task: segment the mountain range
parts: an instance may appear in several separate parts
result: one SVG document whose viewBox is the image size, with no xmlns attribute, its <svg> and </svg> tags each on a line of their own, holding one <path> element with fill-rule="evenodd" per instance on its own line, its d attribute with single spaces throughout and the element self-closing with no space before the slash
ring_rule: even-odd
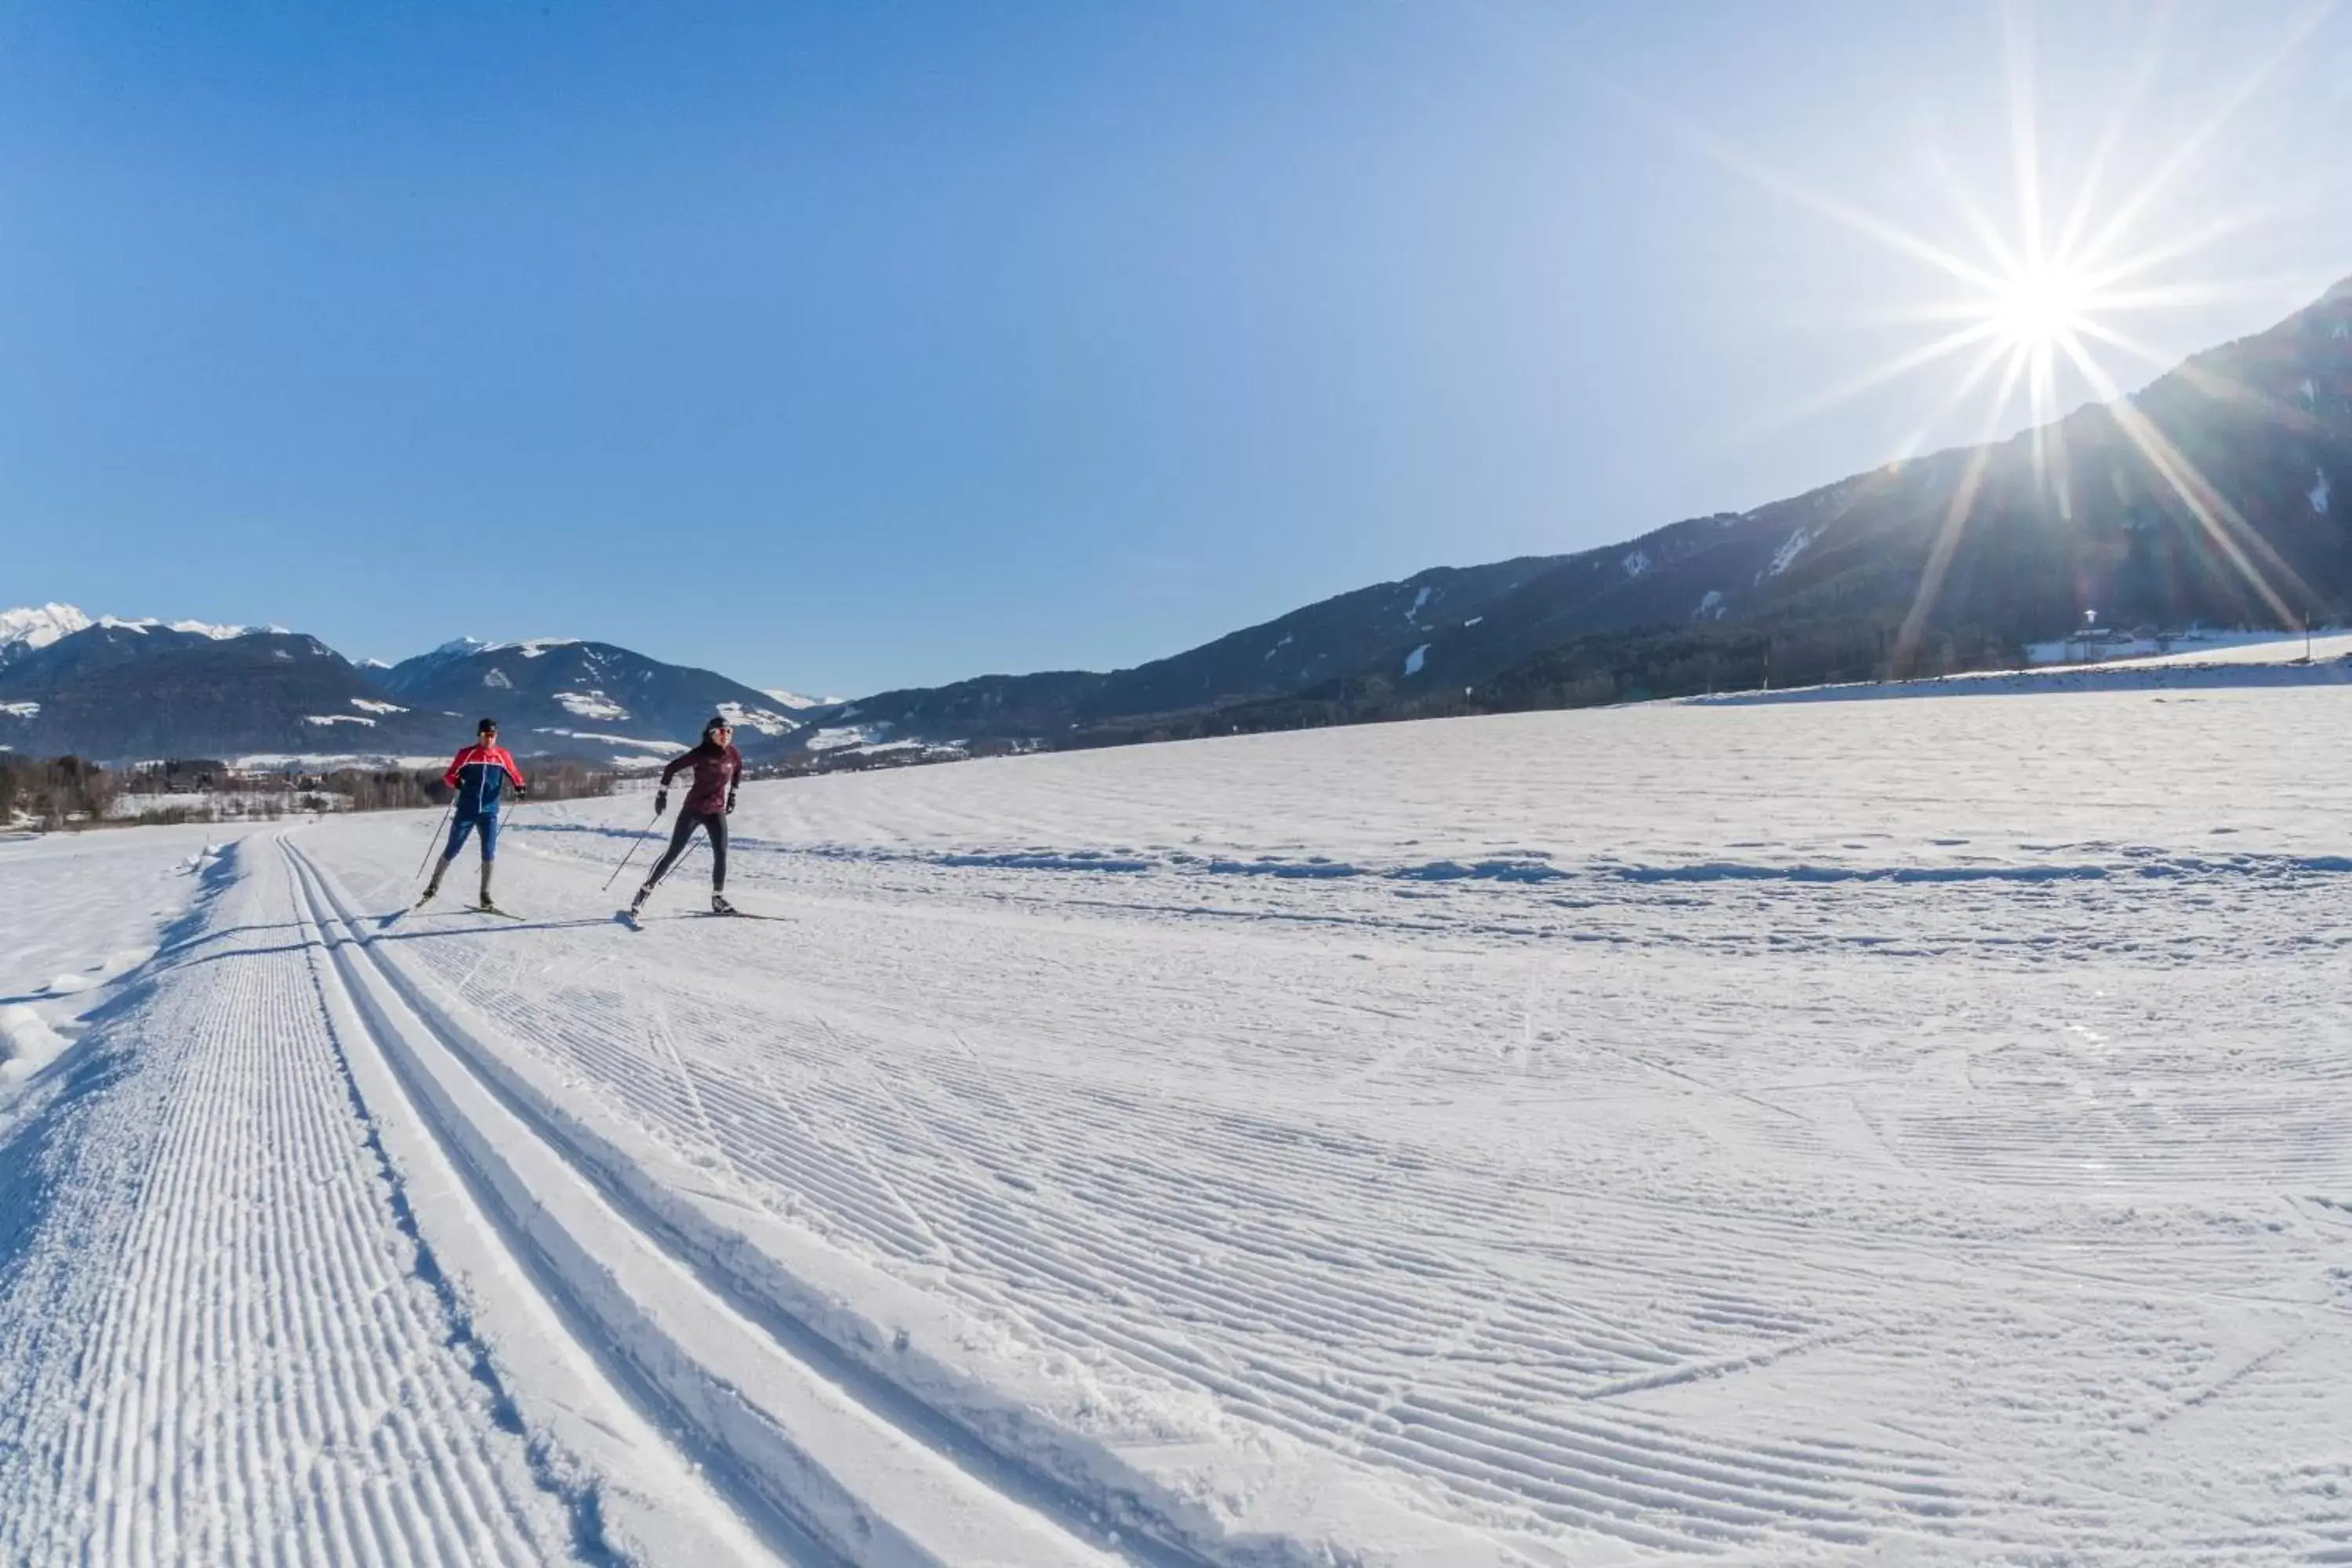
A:
<svg viewBox="0 0 2352 1568">
<path fill-rule="evenodd" d="M 478 716 L 498 718 L 503 741 L 520 755 L 571 756 L 607 764 L 659 760 L 689 744 L 714 711 L 734 718 L 750 744 L 778 742 L 798 726 L 782 701 L 706 670 L 669 664 L 604 643 L 548 639 L 500 644 L 463 639 L 394 666 L 355 665 L 314 637 L 284 631 L 90 617 L 68 605 L 0 613 L 0 748 L 24 754 L 77 753 L 110 762 L 200 757 L 273 763 L 442 760 L 470 737 Z"/>
<path fill-rule="evenodd" d="M 1685 520 L 1611 547 L 1424 572 L 1345 594 L 1127 670 L 995 675 L 840 701 L 769 691 L 593 641 L 455 642 L 389 668 L 354 666 L 314 638 L 283 631 L 89 617 L 64 605 L 0 613 L 0 748 L 100 757 L 437 755 L 462 741 L 477 711 L 496 712 L 518 752 L 638 762 L 689 742 L 712 710 L 736 718 L 739 745 L 755 761 L 867 756 L 906 748 L 1066 746 L 1368 719 L 1588 703 L 1738 685 L 1910 675 L 2018 661 L 2026 641 L 2060 637 L 2091 615 L 2120 626 L 2342 621 L 2352 609 L 2352 543 L 2335 489 L 2352 467 L 2352 279 L 2265 331 L 2198 354 L 2137 393 L 2006 439 L 1894 463 L 1752 510 Z"/>
</svg>

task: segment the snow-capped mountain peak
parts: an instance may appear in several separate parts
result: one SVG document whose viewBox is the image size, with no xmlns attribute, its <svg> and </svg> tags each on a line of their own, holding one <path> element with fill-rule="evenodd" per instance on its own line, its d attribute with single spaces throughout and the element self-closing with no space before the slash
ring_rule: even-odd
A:
<svg viewBox="0 0 2352 1568">
<path fill-rule="evenodd" d="M 24 652 L 47 647 L 64 637 L 96 626 L 141 633 L 161 629 L 223 641 L 261 630 L 284 635 L 286 627 L 274 626 L 265 628 L 214 624 L 194 619 L 166 620 L 157 617 L 92 616 L 72 605 L 55 603 L 0 611 L 0 647 Z"/>
<path fill-rule="evenodd" d="M 62 637 L 94 625 L 92 618 L 75 606 L 59 603 L 0 611 L 0 648 L 27 651 L 48 646 Z"/>
<path fill-rule="evenodd" d="M 467 636 L 452 639 L 433 649 L 428 657 L 444 657 L 457 658 L 517 650 L 525 658 L 541 658 L 554 648 L 576 646 L 584 639 L 563 637 L 541 637 L 507 641 L 485 640 Z"/>
</svg>

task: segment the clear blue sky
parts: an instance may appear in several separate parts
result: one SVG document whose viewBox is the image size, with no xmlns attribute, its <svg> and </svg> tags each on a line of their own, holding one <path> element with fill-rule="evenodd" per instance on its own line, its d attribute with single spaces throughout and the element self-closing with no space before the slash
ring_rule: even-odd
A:
<svg viewBox="0 0 2352 1568">
<path fill-rule="evenodd" d="M 1686 515 L 1752 506 L 1983 426 L 1982 398 L 1941 412 L 1957 361 L 1926 367 L 1823 408 L 1823 395 L 1949 329 L 1889 316 L 1955 292 L 1932 262 L 1870 236 L 1859 213 L 1976 257 L 1965 196 L 2016 237 L 2011 62 L 2033 61 L 2034 143 L 2055 206 L 2098 164 L 2097 217 L 2124 213 L 2126 251 L 2195 242 L 2138 279 L 2200 289 L 2116 320 L 2166 357 L 2263 327 L 2352 268 L 2352 15 L 2284 4 L 1973 5 L 1732 1 L 1578 5 L 1496 0 L 844 5 L 141 4 L 0 4 L 0 602 L 295 626 L 357 657 L 399 658 L 456 636 L 589 635 L 763 683 L 851 693 L 982 672 L 1138 662 L 1345 589 L 1422 568 L 1612 542 Z"/>
</svg>

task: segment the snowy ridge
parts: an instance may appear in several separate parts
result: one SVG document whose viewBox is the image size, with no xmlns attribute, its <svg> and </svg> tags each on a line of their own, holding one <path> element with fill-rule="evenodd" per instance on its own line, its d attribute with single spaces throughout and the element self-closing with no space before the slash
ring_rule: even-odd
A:
<svg viewBox="0 0 2352 1568">
<path fill-rule="evenodd" d="M 513 650 L 520 652 L 526 658 L 543 657 L 553 648 L 576 645 L 584 639 L 562 637 L 541 637 L 503 641 L 488 641 L 468 637 L 461 637 L 447 641 L 432 650 L 432 655 L 457 658 Z"/>
<path fill-rule="evenodd" d="M 125 630 L 142 634 L 159 629 L 200 636 L 212 640 L 222 641 L 261 633 L 287 635 L 287 628 L 274 625 L 264 627 L 220 625 L 188 619 L 167 621 L 153 617 L 128 618 L 104 616 L 89 624 L 109 628 Z"/>
<path fill-rule="evenodd" d="M 43 605 L 0 611 L 0 651 L 9 648 L 37 649 L 92 625 L 92 619 L 73 605 L 53 603 Z"/>
</svg>

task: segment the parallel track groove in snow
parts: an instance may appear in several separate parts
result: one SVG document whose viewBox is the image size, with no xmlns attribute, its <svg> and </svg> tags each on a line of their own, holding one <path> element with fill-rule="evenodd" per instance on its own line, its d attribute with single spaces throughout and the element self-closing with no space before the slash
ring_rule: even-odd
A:
<svg viewBox="0 0 2352 1568">
<path fill-rule="evenodd" d="M 386 1177 L 352 1115 L 350 1092 L 303 960 L 271 916 L 286 905 L 287 868 L 275 856 L 260 858 L 219 902 L 216 939 L 201 956 L 161 963 L 143 1015 L 113 1026 L 137 1035 L 110 1047 L 144 1056 L 90 1117 L 128 1114 L 115 1130 L 138 1162 L 127 1190 L 70 1192 L 66 1204 L 120 1202 L 128 1218 L 103 1252 L 79 1258 L 79 1284 L 45 1309 L 88 1313 L 79 1356 L 50 1363 L 31 1428 L 0 1461 L 0 1562 L 76 1560 L 131 1564 L 272 1560 L 430 1564 L 539 1562 L 562 1549 L 514 1438 L 499 1431 L 393 1219 Z"/>
<path fill-rule="evenodd" d="M 906 1425 L 907 1406 L 874 1401 L 870 1381 L 796 1359 L 811 1337 L 779 1335 L 780 1309 L 723 1277 L 672 1219 L 651 1209 L 518 1084 L 501 1076 L 485 1048 L 373 952 L 326 879 L 289 845 L 314 919 L 370 1030 L 453 1155 L 466 1168 L 543 1286 L 704 1465 L 731 1479 L 745 1507 L 769 1515 L 780 1545 L 803 1558 L 816 1552 L 858 1565 L 1108 1564 L 1120 1558 L 1057 1527 L 1026 1498 L 1000 1493 L 934 1446 L 938 1433 Z"/>
<path fill-rule="evenodd" d="M 705 1038 L 725 1036 L 729 1014 L 765 1015 L 765 1031 L 740 1060 L 698 1056 L 691 1085 L 644 1070 L 625 1001 L 586 980 L 556 1005 L 510 989 L 494 958 L 442 976 L 582 1070 L 687 1150 L 710 1139 L 702 1110 L 716 1110 L 724 1168 L 820 1209 L 832 1227 L 915 1267 L 949 1266 L 942 1286 L 984 1308 L 1016 1310 L 1048 1343 L 1216 1394 L 1233 1408 L 1314 1447 L 1366 1458 L 1466 1495 L 1654 1547 L 1703 1550 L 1789 1532 L 1843 1543 L 1891 1526 L 1930 1528 L 1971 1509 L 1960 1487 L 1925 1479 L 1919 1455 L 1854 1448 L 1777 1458 L 1718 1445 L 1694 1447 L 1659 1426 L 1589 1405 L 1581 1420 L 1534 1419 L 1513 1436 L 1494 1412 L 1421 1416 L 1391 1358 L 1416 1344 L 1442 1347 L 1466 1372 L 1472 1343 L 1486 1349 L 1492 1387 L 1518 1379 L 1507 1408 L 1569 1401 L 1696 1363 L 1745 1362 L 1773 1342 L 1802 1342 L 1823 1325 L 1731 1292 L 1745 1279 L 1637 1240 L 1633 1205 L 1623 1235 L 1610 1235 L 1612 1202 L 1590 1214 L 1595 1251 L 1639 1247 L 1620 1267 L 1646 1291 L 1679 1283 L 1686 1306 L 1675 1331 L 1552 1300 L 1430 1250 L 1328 1230 L 1301 1196 L 1391 1181 L 1394 1147 L 1230 1109 L 1213 1111 L 1085 1083 L 1025 1083 L 1011 1114 L 985 1115 L 976 1106 L 1011 1107 L 1001 1079 L 964 1051 L 926 1056 L 922 1075 L 890 1087 L 856 1065 L 871 1042 L 845 1020 L 774 1014 L 756 973 L 714 970 L 662 1003 L 664 1028 Z M 1295 1377 L 1282 1356 L 1239 1361 L 1124 1326 L 1127 1296 L 1234 1341 L 1314 1345 L 1325 1370 L 1311 1384 Z M 1491 1188 L 1453 1190 L 1454 1173 L 1431 1170 L 1413 1188 L 1439 1236 L 1450 1222 L 1491 1230 L 1513 1207 Z M 822 1100 L 823 1133 L 796 1107 Z M 1181 1262 L 1195 1247 L 1215 1266 Z M 1157 1149 L 1156 1164 L 1124 1151 Z"/>
<path fill-rule="evenodd" d="M 2340 1113 L 2352 886 L 2336 805 L 2352 691 L 2168 705 L 2092 698 L 1815 711 L 1645 710 L 1264 737 L 748 787 L 731 896 L 774 917 L 755 926 L 670 916 L 701 889 L 666 888 L 642 933 L 586 921 L 620 845 L 610 803 L 568 803 L 513 835 L 527 925 L 411 924 L 377 949 L 486 1029 L 484 1039 L 632 1162 L 859 1306 L 827 1321 L 911 1325 L 916 1348 L 1032 1418 L 1024 1447 L 1058 1422 L 1212 1516 L 1195 1538 L 1214 1557 L 1251 1531 L 1422 1565 L 1497 1561 L 2289 1562 L 2352 1545 L 2351 1379 L 2352 1135 Z M 369 900 L 395 899 L 427 821 L 324 828 L 311 851 Z"/>
</svg>

